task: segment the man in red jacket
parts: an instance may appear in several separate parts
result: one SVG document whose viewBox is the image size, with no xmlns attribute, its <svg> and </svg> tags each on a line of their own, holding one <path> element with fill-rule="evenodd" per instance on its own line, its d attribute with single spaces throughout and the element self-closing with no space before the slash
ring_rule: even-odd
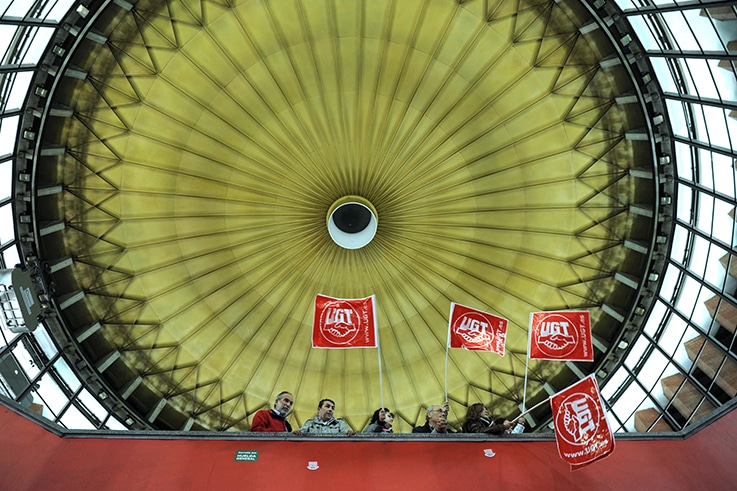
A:
<svg viewBox="0 0 737 491">
<path fill-rule="evenodd" d="M 274 409 L 270 410 L 259 410 L 254 416 L 250 431 L 257 432 L 291 432 L 292 428 L 290 424 L 286 419 L 294 404 L 294 397 L 289 391 L 282 391 L 277 396 L 274 403 Z"/>
</svg>

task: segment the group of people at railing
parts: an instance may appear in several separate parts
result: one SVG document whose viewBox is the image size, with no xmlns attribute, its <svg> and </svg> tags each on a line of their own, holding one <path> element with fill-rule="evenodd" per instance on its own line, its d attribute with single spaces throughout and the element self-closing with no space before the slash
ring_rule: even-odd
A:
<svg viewBox="0 0 737 491">
<path fill-rule="evenodd" d="M 282 391 L 275 398 L 273 410 L 259 410 L 254 416 L 251 427 L 252 432 L 291 432 L 297 435 L 343 435 L 350 436 L 356 433 L 343 419 L 335 417 L 335 402 L 330 399 L 322 399 L 318 404 L 316 416 L 306 421 L 299 429 L 293 430 L 287 418 L 294 405 L 295 398 L 289 391 Z M 523 433 L 525 428 L 523 417 L 513 420 L 502 418 L 493 418 L 487 407 L 480 403 L 476 403 L 469 406 L 460 430 L 465 433 L 480 433 L 492 435 L 501 435 L 507 433 Z M 447 401 L 441 405 L 432 405 L 427 408 L 425 424 L 413 428 L 412 433 L 439 434 L 456 432 L 448 424 L 449 405 Z M 393 433 L 394 414 L 388 408 L 378 408 L 362 433 L 388 434 Z"/>
</svg>

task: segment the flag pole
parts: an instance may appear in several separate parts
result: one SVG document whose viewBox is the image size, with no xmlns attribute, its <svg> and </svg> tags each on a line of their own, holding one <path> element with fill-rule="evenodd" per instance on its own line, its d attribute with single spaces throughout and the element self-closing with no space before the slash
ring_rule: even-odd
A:
<svg viewBox="0 0 737 491">
<path fill-rule="evenodd" d="M 449 319 L 448 326 L 448 331 L 446 343 L 445 366 L 445 395 L 444 402 L 448 400 L 448 377 L 449 355 L 449 350 L 451 342 L 451 325 L 452 321 L 455 302 L 451 302 L 450 307 Z"/>
<path fill-rule="evenodd" d="M 530 353 L 532 332 L 532 312 L 530 315 L 530 321 L 528 325 L 528 343 L 526 356 L 525 371 L 524 381 L 523 388 L 523 400 L 522 409 L 523 413 L 526 412 L 526 394 L 528 378 L 529 364 Z"/>
<path fill-rule="evenodd" d="M 445 397 L 444 401 L 448 401 L 448 379 L 449 351 L 448 344 L 446 344 L 445 368 Z"/>
<path fill-rule="evenodd" d="M 526 410 L 521 413 L 516 419 L 522 418 L 523 417 L 537 408 L 545 403 L 549 401 L 552 396 L 548 396 L 548 397 L 544 399 L 529 409 Z"/>
<path fill-rule="evenodd" d="M 374 328 L 377 350 L 378 363 L 380 392 L 380 396 L 381 408 L 384 409 L 385 405 L 383 389 L 383 376 L 382 361 L 380 343 L 380 338 L 378 330 L 378 320 L 376 312 L 376 307 L 375 294 L 371 295 L 372 301 L 372 305 L 374 324 Z"/>
<path fill-rule="evenodd" d="M 455 303 L 451 301 L 448 329 L 448 333 L 446 343 L 445 366 L 445 395 L 444 402 L 448 400 L 448 376 L 449 354 L 449 349 L 451 342 L 451 325 L 453 313 L 453 310 Z"/>
<path fill-rule="evenodd" d="M 383 384 L 383 374 L 381 356 L 380 343 L 377 334 L 377 342 L 378 364 L 379 374 L 380 394 L 381 408 L 385 407 L 384 403 Z"/>
<path fill-rule="evenodd" d="M 525 375 L 524 379 L 523 392 L 523 399 L 522 410 L 525 411 L 526 409 L 526 393 L 528 377 L 529 359 L 529 352 L 528 350 L 528 355 L 526 358 Z"/>
</svg>

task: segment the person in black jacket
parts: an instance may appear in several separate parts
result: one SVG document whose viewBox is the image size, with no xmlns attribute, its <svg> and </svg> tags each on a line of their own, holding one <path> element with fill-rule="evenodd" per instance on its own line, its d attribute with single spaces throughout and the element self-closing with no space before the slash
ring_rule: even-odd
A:
<svg viewBox="0 0 737 491">
<path fill-rule="evenodd" d="M 515 429 L 519 428 L 524 429 L 522 417 L 517 421 L 511 421 L 504 418 L 492 418 L 487 408 L 482 403 L 475 403 L 468 407 L 466 416 L 463 423 L 462 428 L 463 432 L 468 433 L 482 433 L 494 435 L 499 435 L 513 432 L 513 428 Z M 514 432 L 520 432 L 519 430 Z"/>
<path fill-rule="evenodd" d="M 447 418 L 449 410 L 449 404 L 447 401 L 442 405 L 433 405 L 428 407 L 426 413 L 426 421 L 425 425 L 414 427 L 412 433 L 455 433 L 452 429 L 448 427 Z"/>
</svg>

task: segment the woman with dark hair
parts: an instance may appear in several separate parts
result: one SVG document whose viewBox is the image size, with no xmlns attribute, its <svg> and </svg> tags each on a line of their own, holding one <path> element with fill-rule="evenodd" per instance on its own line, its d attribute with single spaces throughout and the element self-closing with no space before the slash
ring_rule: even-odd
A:
<svg viewBox="0 0 737 491">
<path fill-rule="evenodd" d="M 380 433 L 384 434 L 389 433 L 394 433 L 392 428 L 394 416 L 388 408 L 378 408 L 373 414 L 370 423 L 363 431 L 363 433 Z"/>
<path fill-rule="evenodd" d="M 504 418 L 500 418 L 492 419 L 488 410 L 482 403 L 475 403 L 468 407 L 466 416 L 463 423 L 462 428 L 463 432 L 468 433 L 483 433 L 495 435 L 499 435 L 510 432 L 515 423 Z M 518 420 L 517 424 L 522 424 Z"/>
</svg>

